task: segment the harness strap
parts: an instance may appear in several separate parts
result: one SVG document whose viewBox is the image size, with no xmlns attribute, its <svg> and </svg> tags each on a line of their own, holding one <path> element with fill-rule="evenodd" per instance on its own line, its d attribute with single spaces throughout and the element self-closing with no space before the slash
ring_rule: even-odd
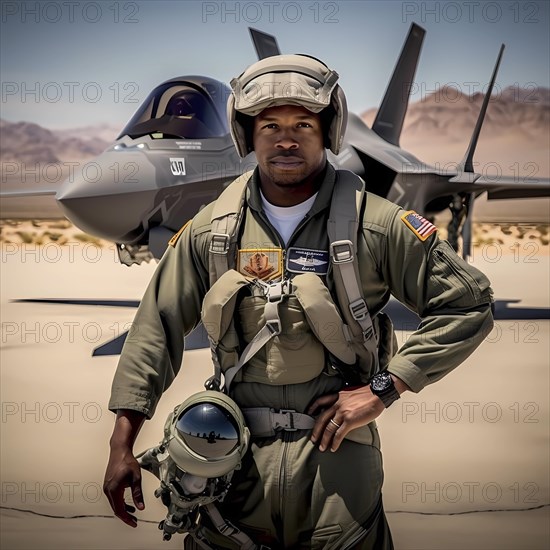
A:
<svg viewBox="0 0 550 550">
<path fill-rule="evenodd" d="M 356 359 L 353 347 L 348 343 L 360 341 L 370 357 L 373 371 L 378 371 L 378 342 L 372 319 L 362 293 L 357 256 L 357 237 L 359 225 L 359 215 L 364 196 L 364 185 L 362 179 L 348 171 L 337 171 L 327 229 L 330 242 L 329 248 L 335 289 L 344 323 L 333 343 L 315 327 L 315 321 L 320 316 L 338 320 L 339 314 L 336 308 L 332 311 L 318 306 L 310 307 L 312 292 L 306 283 L 297 289 L 296 295 L 305 311 L 314 332 L 330 353 L 348 365 L 354 364 Z M 209 269 L 211 290 L 207 294 L 207 298 L 216 284 L 230 270 L 230 265 L 235 261 L 239 225 L 242 221 L 247 183 L 253 172 L 247 172 L 238 178 L 221 194 L 214 207 L 211 218 L 211 240 L 209 250 Z M 264 312 L 266 324 L 250 342 L 234 365 L 225 365 L 225 388 L 228 392 L 232 381 L 244 364 L 281 331 L 278 305 L 282 299 L 274 299 L 278 289 L 272 288 Z M 210 340 L 215 373 L 208 383 L 213 389 L 221 389 L 221 374 L 222 370 L 217 352 L 220 337 L 224 334 L 224 330 L 219 331 L 213 330 L 218 333 Z M 232 294 L 229 304 L 234 310 L 236 294 Z"/>
<path fill-rule="evenodd" d="M 235 376 L 240 370 L 260 349 L 281 332 L 281 322 L 278 309 L 279 305 L 290 292 L 290 281 L 286 280 L 273 284 L 269 284 L 258 279 L 253 282 L 262 288 L 267 299 L 264 309 L 265 324 L 262 328 L 247 345 L 236 364 L 225 371 L 224 375 L 225 381 L 225 388 L 228 393 L 231 385 Z"/>
<path fill-rule="evenodd" d="M 246 185 L 252 174 L 252 170 L 243 174 L 224 190 L 215 203 L 211 217 L 211 239 L 209 251 L 209 274 L 211 287 L 229 268 L 229 258 L 233 259 L 236 254 L 237 231 L 242 217 Z"/>
<path fill-rule="evenodd" d="M 213 503 L 211 503 L 203 507 L 215 528 L 224 536 L 230 539 L 233 543 L 237 544 L 240 550 L 258 550 L 258 546 L 252 541 L 248 535 L 223 518 L 217 508 Z M 208 540 L 200 533 L 200 528 L 192 534 L 195 541 L 203 548 L 213 549 L 214 547 L 208 544 Z"/>
<path fill-rule="evenodd" d="M 211 287 L 205 296 L 202 307 L 201 318 L 208 336 L 214 368 L 214 375 L 205 382 L 205 388 L 213 390 L 222 390 L 221 382 L 222 368 L 218 354 L 218 346 L 221 338 L 231 328 L 233 313 L 238 293 L 241 289 L 250 284 L 251 280 L 245 277 L 234 270 L 227 270 L 220 278 L 219 283 Z"/>
<path fill-rule="evenodd" d="M 201 317 L 209 338 L 212 359 L 214 366 L 214 375 L 206 381 L 205 385 L 208 389 L 229 391 L 233 379 L 240 370 L 260 349 L 281 332 L 281 323 L 278 306 L 291 291 L 291 283 L 287 280 L 270 284 L 258 279 L 252 280 L 233 270 L 228 270 L 221 276 L 219 281 L 206 293 L 203 303 Z M 225 385 L 221 384 L 222 367 L 218 353 L 219 342 L 231 325 L 238 292 L 244 287 L 253 284 L 266 299 L 264 310 L 265 325 L 261 329 L 247 345 L 234 365 L 226 369 L 224 373 Z"/>
<path fill-rule="evenodd" d="M 362 179 L 350 172 L 341 170 L 337 172 L 327 229 L 330 241 L 330 254 L 337 297 L 342 307 L 342 314 L 354 336 L 362 336 L 362 343 L 374 360 L 377 358 L 377 343 L 371 317 L 360 287 L 360 280 L 357 257 L 357 235 L 359 223 L 358 217 L 364 194 L 364 185 Z"/>
<path fill-rule="evenodd" d="M 242 409 L 246 424 L 250 431 L 252 436 L 259 437 L 271 437 L 280 431 L 287 431 L 308 430 L 312 429 L 315 423 L 315 419 L 311 416 L 288 409 L 277 410 L 272 408 L 264 407 L 246 408 Z"/>
</svg>

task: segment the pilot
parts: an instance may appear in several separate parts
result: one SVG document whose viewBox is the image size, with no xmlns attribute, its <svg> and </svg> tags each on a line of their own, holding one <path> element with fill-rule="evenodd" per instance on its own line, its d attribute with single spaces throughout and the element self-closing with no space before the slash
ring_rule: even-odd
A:
<svg viewBox="0 0 550 550">
<path fill-rule="evenodd" d="M 166 115 L 173 116 L 189 116 L 193 113 L 193 109 L 186 99 L 181 96 L 177 96 L 169 100 L 166 110 Z"/>
<path fill-rule="evenodd" d="M 216 202 L 201 210 L 171 241 L 142 300 L 135 319 L 140 338 L 126 341 L 114 379 L 109 408 L 117 413 L 103 488 L 117 517 L 135 528 L 136 520 L 124 503 L 123 490 L 130 486 L 136 508 L 144 509 L 139 467 L 132 446 L 145 419 L 152 417 L 159 399 L 180 370 L 184 338 L 202 319 L 211 343 L 215 371 L 207 389 L 225 391 L 239 405 L 252 438 L 224 501 L 217 504 L 224 521 L 247 535 L 259 548 L 391 549 L 393 545 L 381 498 L 383 475 L 379 436 L 375 420 L 406 391 L 417 392 L 451 372 L 475 350 L 492 328 L 492 292 L 487 277 L 458 257 L 429 221 L 363 190 L 363 182 L 352 173 L 336 170 L 327 160 L 326 149 L 339 154 L 347 120 L 346 100 L 335 72 L 314 58 L 301 55 L 280 55 L 258 61 L 233 81 L 227 110 L 232 136 L 241 158 L 254 150 L 258 164 L 255 170 L 236 179 Z M 391 295 L 419 314 L 423 322 L 398 351 L 389 319 L 381 311 Z M 201 544 L 187 535 L 185 548 L 226 548 L 240 548 L 204 518 Z"/>
</svg>

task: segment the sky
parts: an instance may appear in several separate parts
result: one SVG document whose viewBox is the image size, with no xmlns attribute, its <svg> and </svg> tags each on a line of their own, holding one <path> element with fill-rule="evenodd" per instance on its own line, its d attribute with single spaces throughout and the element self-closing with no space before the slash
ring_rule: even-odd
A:
<svg viewBox="0 0 550 550">
<path fill-rule="evenodd" d="M 321 59 L 338 72 L 351 111 L 359 113 L 379 104 L 411 23 L 415 22 L 427 30 L 413 89 L 412 100 L 418 100 L 446 84 L 451 84 L 465 93 L 481 92 L 489 80 L 501 42 L 506 48 L 497 81 L 496 92 L 508 86 L 527 92 L 537 86 L 550 87 L 550 2 L 546 1 L 342 1 L 183 1 L 153 1 L 1 0 L 0 66 L 1 90 L 0 117 L 10 121 L 31 121 L 52 129 L 69 128 L 105 123 L 122 128 L 152 89 L 165 80 L 178 76 L 194 74 L 204 75 L 228 82 L 257 59 L 246 27 L 253 27 L 276 36 L 282 53 L 307 53 Z"/>
</svg>

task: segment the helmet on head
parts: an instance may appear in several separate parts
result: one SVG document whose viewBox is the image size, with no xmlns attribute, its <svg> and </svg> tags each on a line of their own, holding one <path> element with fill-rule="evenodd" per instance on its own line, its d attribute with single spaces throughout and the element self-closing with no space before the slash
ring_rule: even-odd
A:
<svg viewBox="0 0 550 550">
<path fill-rule="evenodd" d="M 240 410 L 233 400 L 221 392 L 213 391 L 203 391 L 192 396 L 179 405 L 168 418 L 165 427 L 165 439 L 168 453 L 179 468 L 188 474 L 204 478 L 213 478 L 225 475 L 240 467 L 242 457 L 247 450 L 250 434 Z"/>
<path fill-rule="evenodd" d="M 314 113 L 329 113 L 327 124 L 323 128 L 326 146 L 335 154 L 339 153 L 343 138 L 347 121 L 347 107 L 344 93 L 337 83 L 339 76 L 336 72 L 331 70 L 321 61 L 309 56 L 292 54 L 272 56 L 261 60 L 247 68 L 240 76 L 231 81 L 232 93 L 228 101 L 228 118 L 231 134 L 239 155 L 243 158 L 254 149 L 251 140 L 251 129 L 247 125 L 247 117 L 254 117 L 266 108 L 283 105 L 295 105 L 304 107 Z"/>
</svg>

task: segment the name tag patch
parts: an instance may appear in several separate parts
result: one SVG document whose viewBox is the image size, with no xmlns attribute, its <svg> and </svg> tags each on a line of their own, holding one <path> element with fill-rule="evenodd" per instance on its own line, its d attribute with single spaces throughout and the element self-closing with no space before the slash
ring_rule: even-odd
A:
<svg viewBox="0 0 550 550">
<path fill-rule="evenodd" d="M 239 249 L 237 257 L 237 271 L 245 276 L 258 278 L 267 281 L 276 279 L 282 277 L 282 249 Z"/>
<path fill-rule="evenodd" d="M 308 249 L 295 247 L 292 247 L 287 250 L 286 263 L 286 267 L 288 271 L 296 273 L 311 272 L 321 275 L 327 274 L 329 262 L 329 255 L 328 251 Z"/>
</svg>

